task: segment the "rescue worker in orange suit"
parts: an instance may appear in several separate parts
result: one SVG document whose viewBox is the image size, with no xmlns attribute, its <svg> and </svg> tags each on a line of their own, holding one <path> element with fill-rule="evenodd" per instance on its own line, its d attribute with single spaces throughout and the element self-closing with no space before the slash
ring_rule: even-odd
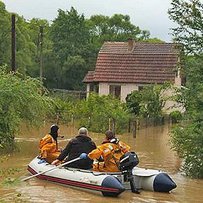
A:
<svg viewBox="0 0 203 203">
<path fill-rule="evenodd" d="M 40 151 L 40 155 L 39 157 L 43 160 L 48 161 L 46 162 L 50 163 L 58 157 L 60 153 L 60 150 L 58 150 L 58 145 L 57 141 L 59 128 L 56 124 L 52 125 L 50 129 L 50 133 L 44 136 L 40 141 L 39 145 Z"/>
<path fill-rule="evenodd" d="M 93 168 L 93 170 L 97 171 L 106 172 L 116 172 L 120 171 L 119 168 L 119 161 L 121 156 L 127 152 L 129 152 L 130 148 L 128 145 L 123 142 L 119 141 L 119 139 L 115 137 L 115 134 L 111 131 L 109 130 L 105 132 L 106 138 L 103 142 L 102 145 L 98 146 L 97 147 L 95 150 L 91 151 L 88 155 L 84 153 L 83 152 L 80 156 L 81 159 L 91 158 L 89 159 L 94 159 L 98 160 L 98 163 L 94 163 Z M 102 159 L 102 163 L 101 161 Z"/>
</svg>

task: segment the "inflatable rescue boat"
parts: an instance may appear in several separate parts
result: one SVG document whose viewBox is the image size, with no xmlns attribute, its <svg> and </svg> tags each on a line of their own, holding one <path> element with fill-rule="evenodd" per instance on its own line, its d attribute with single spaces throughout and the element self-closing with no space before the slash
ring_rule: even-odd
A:
<svg viewBox="0 0 203 203">
<path fill-rule="evenodd" d="M 77 188 L 84 189 L 101 192 L 105 196 L 117 196 L 126 190 L 131 190 L 132 192 L 136 192 L 141 189 L 144 190 L 154 191 L 161 192 L 168 192 L 177 187 L 175 183 L 167 173 L 158 170 L 146 169 L 137 167 L 133 167 L 132 171 L 127 171 L 112 173 L 97 172 L 93 171 L 73 168 L 63 167 L 57 167 L 46 162 L 41 162 L 40 158 L 36 157 L 29 163 L 28 167 L 28 171 L 33 175 L 40 179 L 46 180 L 61 184 L 67 186 L 72 186 Z"/>
</svg>

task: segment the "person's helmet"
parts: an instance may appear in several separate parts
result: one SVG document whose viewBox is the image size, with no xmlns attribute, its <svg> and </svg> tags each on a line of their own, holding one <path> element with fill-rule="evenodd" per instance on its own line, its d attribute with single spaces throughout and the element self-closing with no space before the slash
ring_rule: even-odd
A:
<svg viewBox="0 0 203 203">
<path fill-rule="evenodd" d="M 115 138 L 115 134 L 110 130 L 108 130 L 105 132 L 106 138 L 107 140 L 111 140 L 111 139 Z"/>
<path fill-rule="evenodd" d="M 53 124 L 50 129 L 50 132 L 53 133 L 57 133 L 59 128 L 56 124 Z"/>
<path fill-rule="evenodd" d="M 78 134 L 81 135 L 88 135 L 88 131 L 87 128 L 83 127 L 82 127 L 78 130 Z"/>
<path fill-rule="evenodd" d="M 55 124 L 53 124 L 50 129 L 50 135 L 55 139 L 53 140 L 57 140 L 58 135 L 58 131 L 59 127 Z"/>
</svg>

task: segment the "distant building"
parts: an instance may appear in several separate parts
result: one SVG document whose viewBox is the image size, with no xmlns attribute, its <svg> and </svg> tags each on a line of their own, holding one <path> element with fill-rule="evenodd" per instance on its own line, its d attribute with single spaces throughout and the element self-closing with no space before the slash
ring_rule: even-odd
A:
<svg viewBox="0 0 203 203">
<path fill-rule="evenodd" d="M 95 71 L 89 71 L 85 77 L 83 82 L 87 84 L 87 98 L 89 93 L 93 91 L 98 93 L 100 95 L 108 95 L 110 94 L 121 99 L 124 103 L 127 96 L 133 91 L 142 89 L 145 85 L 152 84 L 162 84 L 167 81 L 170 82 L 179 88 L 181 86 L 180 67 L 179 51 L 176 44 L 172 43 L 158 43 L 136 42 L 133 40 L 129 39 L 128 42 L 105 42 L 101 48 L 98 55 Z M 173 104 L 167 103 L 167 108 Z"/>
</svg>

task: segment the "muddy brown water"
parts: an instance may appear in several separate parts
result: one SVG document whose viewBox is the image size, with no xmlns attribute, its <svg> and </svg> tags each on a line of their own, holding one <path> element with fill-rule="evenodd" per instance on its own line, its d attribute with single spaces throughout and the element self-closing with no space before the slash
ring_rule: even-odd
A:
<svg viewBox="0 0 203 203">
<path fill-rule="evenodd" d="M 107 202 L 118 203 L 169 203 L 189 203 L 193 202 L 198 203 L 203 202 L 203 180 L 191 179 L 185 176 L 180 171 L 181 160 L 177 156 L 175 152 L 171 150 L 168 134 L 171 128 L 170 124 L 162 126 L 145 128 L 138 131 L 135 139 L 130 132 L 122 135 L 118 135 L 119 138 L 129 144 L 132 148 L 132 150 L 137 152 L 140 160 L 139 167 L 154 169 L 159 169 L 167 172 L 177 184 L 177 188 L 170 193 L 162 193 L 147 191 L 143 191 L 139 194 L 134 194 L 130 191 L 126 191 L 116 198 L 103 197 L 101 194 L 63 186 L 34 178 L 24 182 L 19 181 L 17 184 L 5 185 L 0 185 L 0 202 L 12 202 L 55 203 L 63 203 L 67 202 L 72 203 L 96 203 L 94 202 L 101 203 Z M 23 128 L 23 131 L 16 139 L 19 151 L 12 154 L 4 161 L 0 165 L 1 169 L 12 168 L 16 168 L 21 171 L 15 174 L 21 179 L 29 175 L 26 169 L 27 165 L 38 153 L 38 143 L 40 138 L 44 136 L 45 133 L 49 131 L 50 124 L 45 124 L 39 129 L 31 129 Z M 59 140 L 59 145 L 63 148 L 69 140 L 77 134 L 77 130 L 72 126 L 60 125 L 60 134 L 65 136 L 63 140 Z M 90 133 L 94 141 L 98 144 L 100 144 L 104 136 L 103 134 Z"/>
</svg>

